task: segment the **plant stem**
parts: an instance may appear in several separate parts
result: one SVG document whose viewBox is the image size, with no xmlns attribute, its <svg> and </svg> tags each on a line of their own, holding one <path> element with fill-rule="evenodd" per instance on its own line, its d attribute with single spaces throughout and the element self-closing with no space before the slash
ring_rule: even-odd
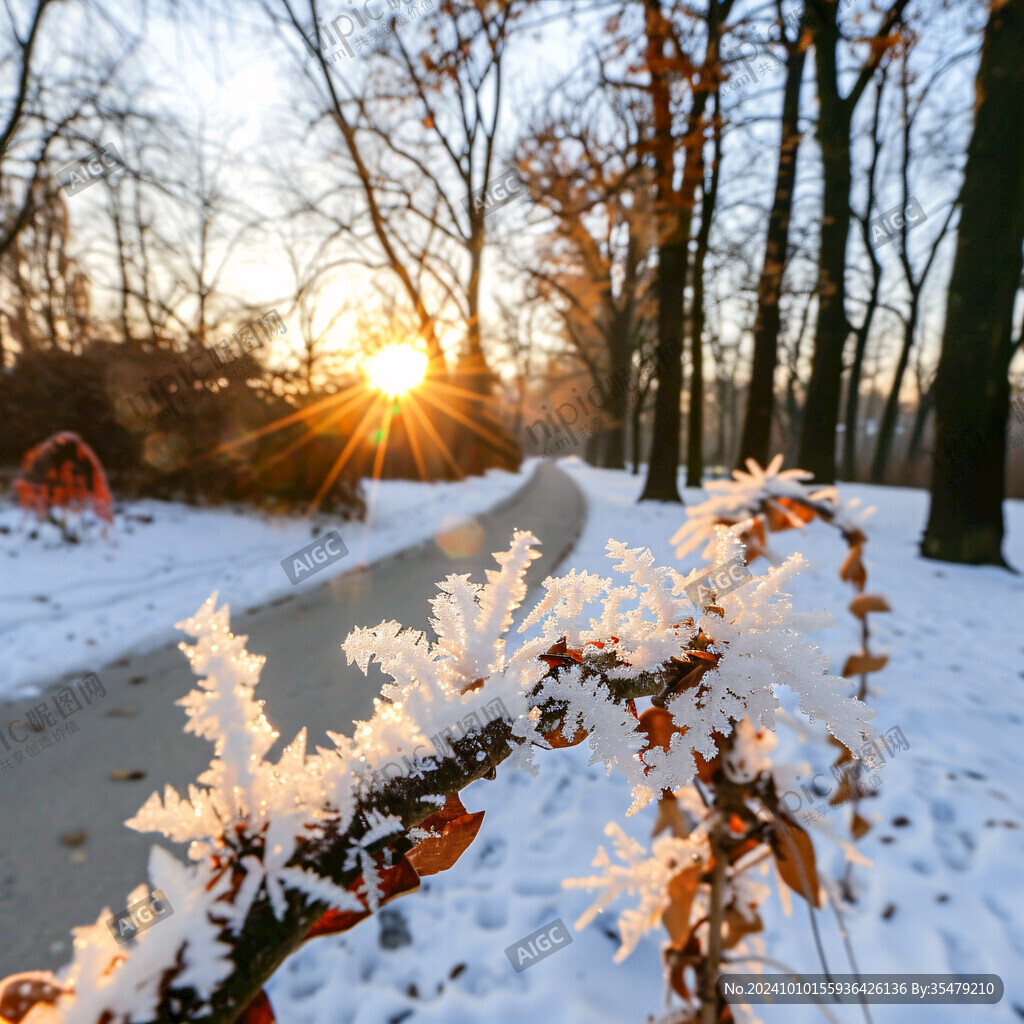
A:
<svg viewBox="0 0 1024 1024">
<path fill-rule="evenodd" d="M 721 822 L 710 830 L 709 840 L 714 863 L 712 871 L 709 913 L 708 918 L 709 930 L 706 956 L 700 970 L 700 998 L 701 1002 L 700 1019 L 701 1024 L 717 1024 L 719 1016 L 719 1003 L 717 991 L 717 982 L 722 952 L 722 933 L 724 902 L 724 892 L 727 860 L 720 833 Z"/>
</svg>

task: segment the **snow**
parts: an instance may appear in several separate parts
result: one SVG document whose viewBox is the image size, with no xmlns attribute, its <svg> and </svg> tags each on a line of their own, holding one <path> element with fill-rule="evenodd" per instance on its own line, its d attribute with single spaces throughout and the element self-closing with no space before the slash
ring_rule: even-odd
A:
<svg viewBox="0 0 1024 1024">
<path fill-rule="evenodd" d="M 868 703 L 878 710 L 878 732 L 900 724 L 911 746 L 889 760 L 876 798 L 861 802 L 861 812 L 877 824 L 856 847 L 873 865 L 852 868 L 858 903 L 842 912 L 861 972 L 983 972 L 1000 974 L 1007 990 L 998 1006 L 870 1006 L 875 1024 L 952 1024 L 1018 1020 L 1012 1006 L 1024 1007 L 1024 915 L 1019 747 L 1024 581 L 995 568 L 946 565 L 918 558 L 916 544 L 927 513 L 927 494 L 915 490 L 840 484 L 840 497 L 879 506 L 866 528 L 867 591 L 887 595 L 894 612 L 872 617 L 872 649 L 890 654 L 889 666 L 873 677 Z M 495 781 L 477 781 L 461 795 L 469 811 L 487 810 L 481 833 L 459 863 L 391 905 L 407 918 L 413 944 L 391 950 L 380 947 L 380 921 L 373 917 L 346 934 L 312 941 L 286 961 L 267 988 L 279 1020 L 288 1024 L 375 1024 L 388 1021 L 517 1024 L 523 1020 L 637 1022 L 662 1012 L 664 995 L 659 952 L 664 930 L 650 930 L 623 964 L 612 963 L 620 942 L 616 917 L 636 904 L 623 899 L 604 912 L 568 946 L 518 975 L 503 954 L 506 947 L 557 918 L 576 923 L 593 900 L 591 893 L 562 887 L 562 880 L 589 876 L 608 821 L 617 823 L 649 850 L 655 806 L 625 818 L 633 794 L 623 776 L 589 765 L 585 746 L 536 754 L 537 778 L 503 764 Z M 587 493 L 588 524 L 569 562 L 579 573 L 607 574 L 607 538 L 652 549 L 656 563 L 689 571 L 701 562 L 676 563 L 671 539 L 684 518 L 678 505 L 635 502 L 644 478 L 590 468 L 573 459 L 561 462 Z M 799 550 L 813 566 L 789 584 L 797 610 L 832 609 L 837 625 L 812 637 L 838 666 L 859 644 L 858 622 L 844 613 L 853 591 L 836 574 L 847 549 L 838 531 L 814 522 L 806 529 L 771 535 L 772 548 L 782 556 Z M 802 900 L 780 899 L 775 878 L 754 876 L 773 893 L 762 906 L 765 954 L 808 974 L 821 972 Z M 833 762 L 823 729 L 794 714 L 791 728 L 779 728 L 773 764 L 789 763 L 804 780 Z M 827 836 L 848 839 L 847 811 L 837 808 L 813 834 L 823 878 L 840 879 L 847 869 L 844 848 Z M 828 907 L 817 915 L 831 971 L 850 972 L 837 922 Z M 1024 503 L 1007 501 L 1009 559 L 1024 566 Z M 824 1019 L 813 1006 L 757 1007 L 757 1016 L 770 1024 Z M 840 1021 L 864 1021 L 862 1008 L 847 1005 L 829 1010 Z M 685 500 L 692 506 L 707 496 L 688 489 Z"/>
<path fill-rule="evenodd" d="M 33 696 L 62 677 L 98 668 L 128 653 L 143 653 L 176 638 L 171 625 L 193 613 L 215 589 L 237 614 L 246 608 L 294 591 L 279 562 L 308 543 L 313 535 L 309 519 L 259 516 L 241 507 L 194 508 L 183 504 L 147 500 L 119 503 L 108 542 L 94 534 L 74 548 L 60 543 L 57 529 L 38 523 L 9 501 L 0 503 L 0 698 Z M 495 470 L 463 482 L 428 484 L 390 480 L 365 484 L 368 513 L 366 522 L 343 522 L 330 517 L 317 517 L 319 532 L 338 528 L 350 554 L 297 585 L 308 590 L 450 529 L 471 516 L 496 505 L 525 483 L 533 469 L 532 462 L 515 474 Z"/>
<path fill-rule="evenodd" d="M 861 973 L 998 973 L 1007 989 L 999 1006 L 870 1006 L 875 1024 L 1010 1021 L 1024 1015 L 1024 838 L 1018 762 L 1024 582 L 1005 571 L 924 562 L 915 550 L 928 499 L 919 491 L 840 485 L 840 498 L 879 507 L 866 530 L 867 592 L 885 594 L 894 611 L 871 616 L 872 650 L 891 656 L 867 695 L 879 733 L 900 725 L 910 743 L 884 766 L 877 797 L 861 802 L 861 813 L 876 825 L 851 853 L 846 808 L 834 809 L 813 832 L 821 877 L 832 892 L 854 858 L 855 905 L 842 908 L 845 927 Z M 652 846 L 653 803 L 627 818 L 636 782 L 588 761 L 598 752 L 583 746 L 534 753 L 535 776 L 506 760 L 494 781 L 478 781 L 461 793 L 468 811 L 487 811 L 480 835 L 457 865 L 391 905 L 407 919 L 412 944 L 383 949 L 379 916 L 342 935 L 316 939 L 288 959 L 267 987 L 281 1024 L 373 1024 L 395 1022 L 641 1021 L 665 1010 L 660 953 L 665 931 L 643 925 L 658 901 L 660 865 L 680 842 L 663 838 Z M 53 605 L 60 561 L 76 583 L 56 619 L 96 633 L 90 661 L 150 641 L 167 622 L 188 619 L 197 662 L 230 677 L 225 662 L 237 655 L 235 705 L 209 706 L 200 690 L 185 699 L 195 728 L 211 738 L 228 732 L 221 751 L 235 775 L 215 778 L 233 791 L 248 750 L 237 724 L 254 722 L 251 686 L 259 669 L 239 645 L 226 654 L 202 642 L 222 622 L 213 603 L 195 612 L 211 590 L 258 599 L 247 577 L 263 597 L 283 588 L 279 559 L 308 540 L 308 527 L 232 518 L 236 563 L 229 579 L 222 550 L 208 567 L 192 559 L 141 622 L 128 614 L 155 578 L 154 529 L 180 552 L 205 518 L 233 513 L 144 503 L 161 514 L 110 548 L 96 542 L 73 551 L 32 547 L 33 579 L 49 579 Z M 525 627 L 525 649 L 532 651 L 568 622 L 581 638 L 632 622 L 631 653 L 657 661 L 657 631 L 648 630 L 653 650 L 643 650 L 644 627 L 674 620 L 684 574 L 703 567 L 693 552 L 677 562 L 672 541 L 685 515 L 679 505 L 635 503 L 643 478 L 593 469 L 572 458 L 561 463 L 587 494 L 588 523 L 568 562 L 574 569 Z M 512 702 L 527 671 L 503 646 L 504 608 L 519 592 L 513 576 L 489 575 L 483 606 L 472 604 L 481 581 L 449 576 L 434 607 L 449 675 L 441 677 L 421 636 L 391 623 L 367 626 L 346 648 L 363 665 L 385 644 L 398 675 L 427 676 L 448 700 L 479 672 L 494 668 L 498 676 L 479 694 Z M 834 612 L 836 625 L 811 637 L 838 667 L 859 644 L 859 623 L 844 611 L 854 592 L 837 577 L 847 547 L 838 531 L 817 522 L 770 537 L 781 561 L 799 551 L 811 566 L 795 576 L 796 558 L 763 582 L 727 595 L 728 607 L 762 615 L 772 628 L 792 619 L 785 602 L 761 603 L 783 580 L 798 613 Z M 799 793 L 799 781 L 827 771 L 833 758 L 823 720 L 811 725 L 798 709 L 802 701 L 822 716 L 834 692 L 806 693 L 794 668 L 792 693 L 782 692 L 773 740 L 744 738 L 730 770 L 741 775 L 757 769 L 768 751 L 779 783 Z M 368 561 L 437 531 L 453 499 L 449 486 L 381 488 L 373 530 L 342 524 L 349 550 Z M 761 953 L 804 973 L 821 972 L 802 900 L 791 901 L 771 874 L 744 879 L 752 898 L 766 924 Z M 188 868 L 154 852 L 151 879 L 169 894 L 174 923 L 143 933 L 133 973 L 139 992 L 151 991 L 167 938 L 203 911 L 187 912 L 207 862 Z M 579 923 L 595 896 L 567 879 L 588 879 L 636 890 L 608 906 L 564 948 L 516 974 L 504 949 L 556 919 Z M 9 688 L 31 681 L 33 630 L 45 628 L 40 620 L 5 618 L 0 644 L 17 672 Z M 850 972 L 840 927 L 828 907 L 816 915 L 831 971 Z M 457 491 L 467 504 L 489 505 L 514 488 L 521 478 L 502 473 Z M 202 937 L 187 966 L 205 990 L 214 983 L 220 962 L 211 934 Z M 611 536 L 616 559 L 631 578 L 596 620 L 586 606 L 617 566 L 608 557 Z M 1007 502 L 1009 560 L 1024 566 L 1024 503 Z M 411 737 L 382 704 L 370 733 L 382 749 Z M 822 1019 L 814 1007 L 757 1007 L 757 1016 L 768 1023 Z M 108 910 L 79 933 L 78 969 L 85 975 Z M 95 582 L 133 568 L 126 547 L 151 564 L 131 585 Z M 280 759 L 285 776 L 306 756 L 302 733 Z M 633 875 L 597 854 L 611 835 Z M 2 585 L 3 606 L 27 605 L 28 588 Z M 27 542 L 0 534 L 0 553 L 20 558 Z M 865 1020 L 859 1006 L 830 1008 L 837 1021 Z M 358 752 L 361 733 L 338 745 L 344 759 Z M 508 553 L 509 565 L 525 558 L 525 537 Z M 219 714 L 236 716 L 235 735 L 213 720 Z M 77 1020 L 101 993 L 89 993 L 75 1006 Z M 771 657 L 751 634 L 749 658 Z M 792 635 L 780 646 L 794 658 L 802 639 Z M 613 962 L 624 938 L 635 949 L 619 964 Z M 317 881 L 289 876 L 281 881 L 307 889 Z M 600 720 L 597 728 L 612 737 L 620 723 Z M 392 546 L 380 538 L 381 520 L 390 521 Z M 110 628 L 82 595 L 90 589 Z M 693 506 L 707 496 L 691 489 L 685 499 Z M 351 568 L 344 559 L 322 575 Z M 429 700 L 419 709 L 434 724 Z M 523 624 L 533 599 L 515 617 Z"/>
</svg>

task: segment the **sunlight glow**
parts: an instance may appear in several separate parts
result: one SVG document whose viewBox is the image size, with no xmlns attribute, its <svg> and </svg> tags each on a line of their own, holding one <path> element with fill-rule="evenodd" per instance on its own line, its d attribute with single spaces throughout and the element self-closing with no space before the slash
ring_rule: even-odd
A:
<svg viewBox="0 0 1024 1024">
<path fill-rule="evenodd" d="M 393 398 L 400 396 L 421 384 L 425 376 L 428 364 L 427 355 L 407 344 L 388 346 L 368 357 L 363 367 L 363 371 L 370 385 L 381 392 Z"/>
</svg>

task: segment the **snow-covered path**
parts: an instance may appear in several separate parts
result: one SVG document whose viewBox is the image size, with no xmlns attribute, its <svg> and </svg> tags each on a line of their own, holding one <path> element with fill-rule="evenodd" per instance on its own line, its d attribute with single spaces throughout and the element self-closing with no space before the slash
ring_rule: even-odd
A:
<svg viewBox="0 0 1024 1024">
<path fill-rule="evenodd" d="M 121 502 L 109 543 L 97 538 L 72 548 L 60 543 L 56 529 L 28 520 L 12 502 L 0 503 L 0 700 L 33 693 L 127 655 L 156 649 L 174 636 L 173 624 L 193 612 L 214 589 L 238 611 L 312 588 L 450 530 L 468 518 L 503 501 L 526 483 L 536 463 L 535 459 L 516 474 L 498 471 L 457 483 L 421 484 L 398 480 L 364 484 L 368 511 L 365 522 L 341 522 L 328 516 L 310 520 L 259 515 L 244 507 L 199 508 L 159 501 Z M 293 588 L 279 563 L 312 539 L 311 529 L 339 529 L 350 554 Z M 40 535 L 33 540 L 27 536 L 34 528 Z"/>
</svg>

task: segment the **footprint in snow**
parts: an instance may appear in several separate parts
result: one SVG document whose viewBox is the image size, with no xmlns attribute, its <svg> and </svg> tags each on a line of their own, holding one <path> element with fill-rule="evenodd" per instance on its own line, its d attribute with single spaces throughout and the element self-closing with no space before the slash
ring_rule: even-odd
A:
<svg viewBox="0 0 1024 1024">
<path fill-rule="evenodd" d="M 569 778 L 563 777 L 555 789 L 547 798 L 541 809 L 541 816 L 546 820 L 569 809 L 573 803 L 567 791 L 571 785 Z"/>
<path fill-rule="evenodd" d="M 477 862 L 479 866 L 489 868 L 496 868 L 503 865 L 507 856 L 507 845 L 503 839 L 495 838 L 487 841 L 483 846 L 478 855 Z"/>
<path fill-rule="evenodd" d="M 507 924 L 508 918 L 507 895 L 503 893 L 490 893 L 483 896 L 478 900 L 475 917 L 477 926 L 483 929 L 492 930 L 503 928 Z"/>
</svg>

